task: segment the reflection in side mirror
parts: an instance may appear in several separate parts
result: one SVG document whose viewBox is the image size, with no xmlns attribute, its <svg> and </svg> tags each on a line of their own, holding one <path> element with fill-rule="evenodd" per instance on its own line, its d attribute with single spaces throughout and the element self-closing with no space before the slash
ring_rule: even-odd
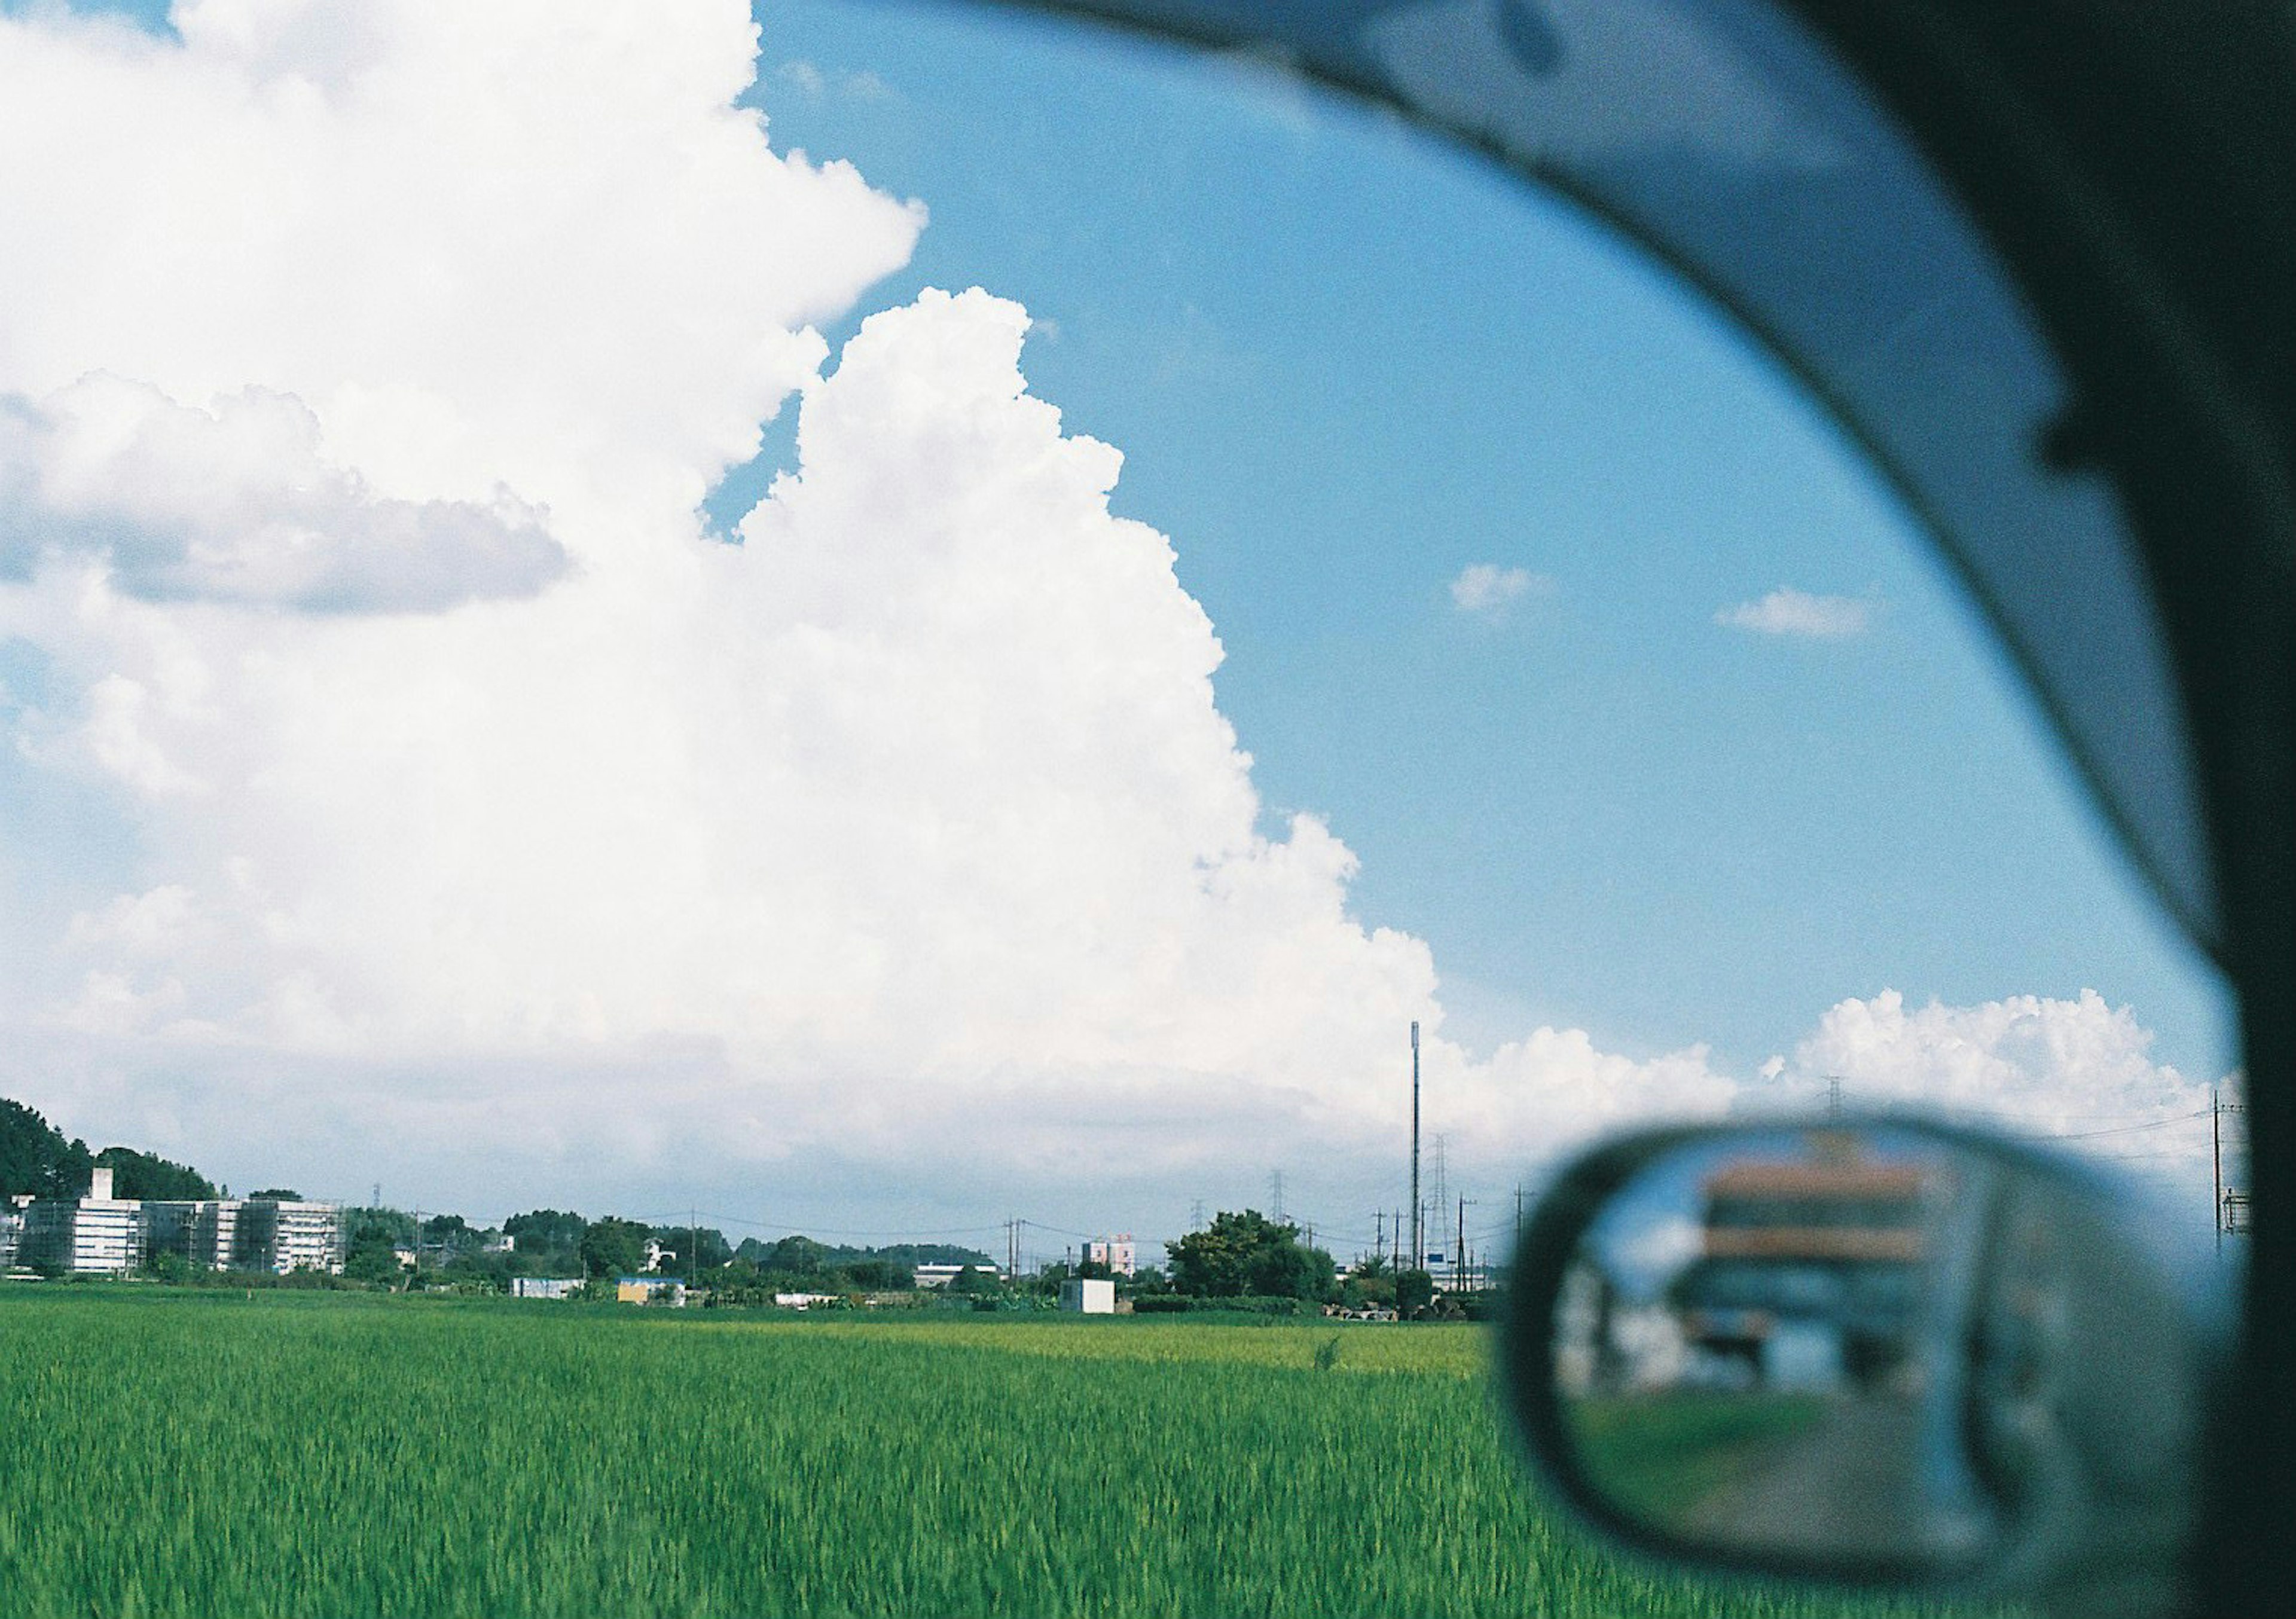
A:
<svg viewBox="0 0 2296 1619">
<path fill-rule="evenodd" d="M 1718 1565 L 1841 1579 L 2038 1592 L 2071 1581 L 2128 1610 L 2167 1605 L 2194 1514 L 2205 1339 L 2175 1277 L 2118 1222 L 2123 1213 L 2102 1184 L 2070 1166 L 1980 1136 L 1892 1122 L 1675 1132 L 1614 1144 L 1578 1164 L 1546 1200 L 1520 1254 L 1505 1354 L 1519 1414 L 1541 1466 L 1590 1517 L 1643 1547 Z"/>
</svg>

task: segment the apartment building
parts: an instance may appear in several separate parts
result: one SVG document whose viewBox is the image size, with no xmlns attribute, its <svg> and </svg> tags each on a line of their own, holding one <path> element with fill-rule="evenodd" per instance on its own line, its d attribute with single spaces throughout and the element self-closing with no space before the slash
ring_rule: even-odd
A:
<svg viewBox="0 0 2296 1619">
<path fill-rule="evenodd" d="M 142 1203 L 113 1197 L 113 1173 L 108 1166 L 94 1170 L 89 1192 L 78 1199 L 37 1199 L 24 1206 L 18 1241 L 19 1263 L 39 1269 L 76 1273 L 125 1275 L 141 1265 L 144 1254 Z"/>
<path fill-rule="evenodd" d="M 29 1195 L 20 1195 L 0 1203 L 0 1276 L 4 1276 L 18 1266 L 23 1208 L 33 1200 Z"/>
<path fill-rule="evenodd" d="M 51 1271 L 86 1274 L 127 1274 L 153 1255 L 169 1254 L 197 1268 L 267 1271 L 283 1275 L 301 1268 L 340 1273 L 343 1257 L 340 1209 L 332 1203 L 282 1198 L 168 1200 L 115 1199 L 111 1169 L 95 1169 L 89 1195 L 77 1200 L 45 1199 L 27 1203 L 21 1211 L 15 1263 Z"/>
</svg>

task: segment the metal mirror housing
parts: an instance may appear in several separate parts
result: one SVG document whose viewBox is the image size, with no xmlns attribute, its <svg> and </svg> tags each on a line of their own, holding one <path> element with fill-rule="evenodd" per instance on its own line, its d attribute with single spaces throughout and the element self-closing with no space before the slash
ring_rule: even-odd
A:
<svg viewBox="0 0 2296 1619">
<path fill-rule="evenodd" d="M 1518 1254 L 1502 1350 L 1506 1386 L 1535 1463 L 1570 1504 L 1611 1534 L 1644 1550 L 1723 1569 L 2038 1599 L 2071 1610 L 2174 1612 L 2198 1519 L 2204 1395 L 2218 1359 L 2209 1255 L 2184 1266 L 2151 1241 L 2142 1199 L 2070 1163 L 2013 1142 L 1897 1117 L 1666 1131 L 1621 1140 L 1577 1162 L 1543 1202 Z"/>
</svg>

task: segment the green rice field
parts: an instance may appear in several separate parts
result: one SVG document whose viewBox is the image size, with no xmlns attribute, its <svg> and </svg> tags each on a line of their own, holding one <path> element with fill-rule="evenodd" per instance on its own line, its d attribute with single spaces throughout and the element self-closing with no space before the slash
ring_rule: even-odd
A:
<svg viewBox="0 0 2296 1619">
<path fill-rule="evenodd" d="M 1496 1419 L 1480 1328 L 948 1316 L 731 1320 L 713 1312 L 318 1294 L 20 1286 L 0 1290 L 0 1615 L 19 1616 L 906 1614 L 1862 1615 L 1940 1611 L 1906 1604 L 1690 1582 L 1616 1558 L 1560 1521 L 1527 1484 Z"/>
</svg>

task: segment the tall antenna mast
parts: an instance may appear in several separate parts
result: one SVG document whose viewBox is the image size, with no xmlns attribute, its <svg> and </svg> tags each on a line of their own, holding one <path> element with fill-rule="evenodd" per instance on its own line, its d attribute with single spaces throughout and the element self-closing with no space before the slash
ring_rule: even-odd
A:
<svg viewBox="0 0 2296 1619">
<path fill-rule="evenodd" d="M 1413 1019 L 1410 1027 L 1412 1066 L 1411 1185 L 1413 1243 L 1410 1268 L 1415 1270 L 1422 1268 L 1424 1253 L 1423 1216 L 1421 1202 L 1420 1160 L 1421 1107 L 1420 1024 Z"/>
</svg>

